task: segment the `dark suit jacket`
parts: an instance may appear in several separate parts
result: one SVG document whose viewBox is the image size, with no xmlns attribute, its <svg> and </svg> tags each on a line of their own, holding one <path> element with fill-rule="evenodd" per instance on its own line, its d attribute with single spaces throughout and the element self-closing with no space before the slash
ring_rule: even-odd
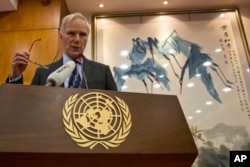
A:
<svg viewBox="0 0 250 167">
<path fill-rule="evenodd" d="M 85 74 L 86 78 L 86 81 L 88 89 L 93 89 L 112 90 L 117 90 L 117 87 L 115 83 L 110 69 L 109 66 L 93 61 L 89 60 L 86 57 L 83 62 L 83 70 Z M 49 75 L 63 65 L 63 60 L 61 57 L 61 59 L 49 65 L 48 64 L 49 69 L 45 69 L 40 67 L 36 69 L 36 71 L 31 83 L 31 85 L 45 85 L 48 77 Z M 82 84 L 82 88 L 86 88 L 85 82 L 83 80 Z M 22 79 L 14 83 L 23 83 L 23 79 Z M 61 87 L 64 87 L 64 84 L 62 84 Z"/>
</svg>

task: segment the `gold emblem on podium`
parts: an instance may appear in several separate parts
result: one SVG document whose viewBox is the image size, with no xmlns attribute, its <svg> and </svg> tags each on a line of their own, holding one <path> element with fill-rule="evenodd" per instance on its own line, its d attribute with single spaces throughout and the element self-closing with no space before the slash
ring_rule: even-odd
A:
<svg viewBox="0 0 250 167">
<path fill-rule="evenodd" d="M 98 92 L 92 92 L 80 96 L 77 94 L 70 96 L 65 103 L 63 110 L 63 121 L 66 131 L 77 144 L 81 147 L 88 147 L 92 149 L 99 144 L 108 149 L 111 147 L 117 147 L 126 140 L 126 138 L 130 132 L 130 129 L 132 124 L 131 119 L 131 115 L 129 111 L 128 107 L 125 102 L 121 99 L 117 97 L 112 98 L 106 94 Z"/>
</svg>

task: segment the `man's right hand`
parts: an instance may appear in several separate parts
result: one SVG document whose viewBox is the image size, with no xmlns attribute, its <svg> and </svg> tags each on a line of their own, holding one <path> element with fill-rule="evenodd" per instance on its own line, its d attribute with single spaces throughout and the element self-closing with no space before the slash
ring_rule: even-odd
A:
<svg viewBox="0 0 250 167">
<path fill-rule="evenodd" d="M 21 51 L 17 51 L 15 55 L 12 60 L 12 71 L 10 77 L 10 78 L 14 78 L 17 77 L 23 73 L 27 67 L 28 63 L 28 59 L 30 54 L 27 52 Z"/>
</svg>

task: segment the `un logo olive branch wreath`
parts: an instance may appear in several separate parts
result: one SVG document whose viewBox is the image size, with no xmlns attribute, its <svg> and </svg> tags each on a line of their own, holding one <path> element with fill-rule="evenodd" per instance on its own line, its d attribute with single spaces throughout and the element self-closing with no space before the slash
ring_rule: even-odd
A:
<svg viewBox="0 0 250 167">
<path fill-rule="evenodd" d="M 73 109 L 78 99 L 78 98 L 79 93 L 74 95 L 70 96 L 65 103 L 65 105 L 63 109 L 63 121 L 65 128 L 66 131 L 71 138 L 75 141 L 78 146 L 83 147 L 88 147 L 92 149 L 98 144 L 102 145 L 104 148 L 109 149 L 109 147 L 118 147 L 121 143 L 125 141 L 127 136 L 129 135 L 131 126 L 132 126 L 131 117 L 128 107 L 125 102 L 121 99 L 117 97 L 115 97 L 117 103 L 121 110 L 123 114 L 123 118 L 122 125 L 119 130 L 118 133 L 114 134 L 111 139 L 99 141 L 100 140 L 91 140 L 85 137 L 77 128 L 74 124 L 74 121 L 72 115 Z"/>
</svg>

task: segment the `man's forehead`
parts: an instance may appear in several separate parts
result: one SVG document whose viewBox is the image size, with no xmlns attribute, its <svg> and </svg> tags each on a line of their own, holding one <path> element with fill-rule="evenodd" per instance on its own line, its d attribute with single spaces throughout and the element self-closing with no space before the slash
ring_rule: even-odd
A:
<svg viewBox="0 0 250 167">
<path fill-rule="evenodd" d="M 74 29 L 79 31 L 80 28 L 80 31 L 87 32 L 85 31 L 89 32 L 89 28 L 86 21 L 82 19 L 78 18 L 75 18 L 69 22 L 65 23 L 64 27 L 65 31 L 67 31 L 74 30 Z"/>
</svg>

